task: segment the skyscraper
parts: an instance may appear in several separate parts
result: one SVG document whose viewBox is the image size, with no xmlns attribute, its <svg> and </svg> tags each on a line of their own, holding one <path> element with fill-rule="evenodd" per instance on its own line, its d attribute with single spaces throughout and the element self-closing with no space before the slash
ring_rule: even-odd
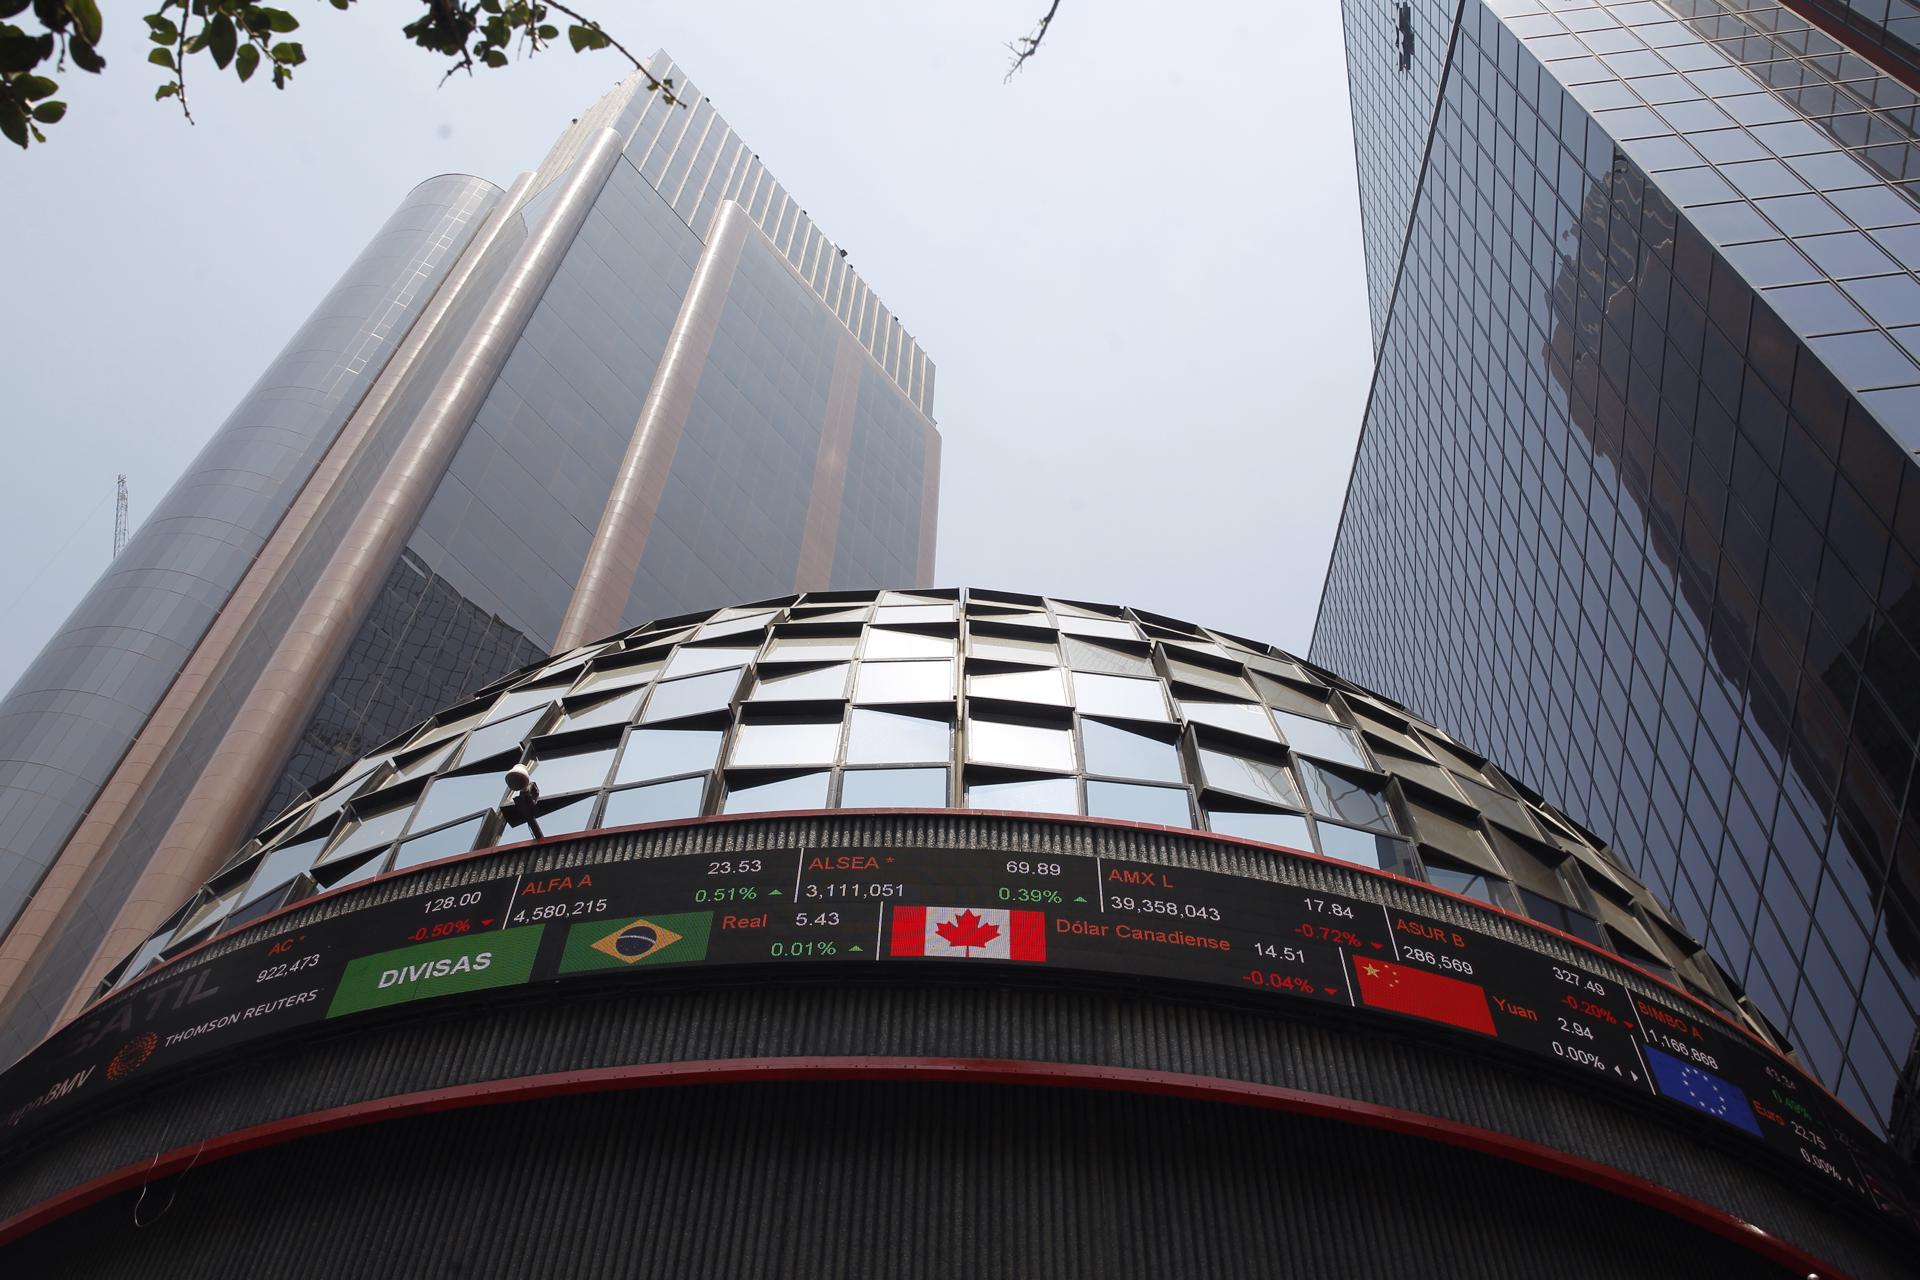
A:
<svg viewBox="0 0 1920 1280">
<path fill-rule="evenodd" d="M 196 459 L 0 706 L 0 1059 L 29 1047 L 125 936 L 142 936 L 202 856 L 372 746 L 507 669 L 635 621 L 763 594 L 926 580 L 932 571 L 940 441 L 931 421 L 934 370 L 925 353 L 756 155 L 663 52 L 579 117 L 542 163 L 504 191 L 477 177 L 438 176 L 413 191 Z"/>
<path fill-rule="evenodd" d="M 1913 787 L 1920 664 L 1920 174 L 1910 6 L 1747 0 L 1347 1 L 1345 22 L 1378 364 L 1311 653 L 1458 730 L 1606 837 L 1722 963 L 1805 1064 L 1859 1114 L 1914 1148 L 1914 1010 L 1920 1003 L 1920 795 Z"/>
<path fill-rule="evenodd" d="M 366 399 L 411 425 L 207 754 L 47 1037 L 0 1074 L 0 1272 L 747 1275 L 1386 1275 L 1407 1264 L 1451 1276 L 1678 1274 L 1904 1276 L 1920 1226 L 1920 1189 L 1898 1155 L 1783 1054 L 1776 1032 L 1605 840 L 1441 727 L 1319 665 L 1258 642 L 1140 609 L 990 590 L 848 589 L 848 579 L 899 570 L 928 546 L 924 403 L 831 321 L 810 363 L 804 266 L 754 272 L 756 202 L 717 205 L 615 474 L 588 498 L 572 586 L 546 597 L 546 652 L 397 726 L 411 671 L 475 683 L 520 596 L 488 580 L 566 544 L 567 499 L 551 485 L 523 518 L 516 488 L 462 481 L 493 518 L 458 543 L 419 535 L 500 385 L 563 416 L 594 371 L 572 365 L 524 385 L 488 372 L 487 342 L 556 295 L 541 265 L 584 236 L 620 166 L 625 127 L 564 140 L 526 239 L 486 285 L 432 395 Z M 690 608 L 724 567 L 765 592 Z M 818 440 L 759 480 L 766 455 L 819 416 Z M 684 506 L 671 501 L 691 441 L 720 439 L 696 457 Z M 705 407 L 716 367 L 735 388 L 774 388 Z M 549 365 L 589 339 L 574 326 L 538 352 Z M 632 626 L 642 595 L 673 613 Z M 638 181 L 666 194 L 649 146 Z"/>
</svg>

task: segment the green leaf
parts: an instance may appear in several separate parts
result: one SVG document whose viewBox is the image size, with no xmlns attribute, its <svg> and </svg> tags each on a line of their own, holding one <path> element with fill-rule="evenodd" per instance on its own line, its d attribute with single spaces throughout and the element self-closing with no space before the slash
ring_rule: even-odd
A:
<svg viewBox="0 0 1920 1280">
<path fill-rule="evenodd" d="M 26 118 L 10 100 L 0 100 L 0 133 L 23 149 L 29 145 L 28 127 Z"/>
<path fill-rule="evenodd" d="M 544 24 L 537 27 L 537 35 L 542 40 L 553 40 L 558 38 L 559 32 L 556 26 Z"/>
<path fill-rule="evenodd" d="M 67 106 L 64 102 L 54 100 L 40 103 L 33 109 L 33 119 L 41 123 L 51 124 L 59 121 L 66 114 Z"/>
<path fill-rule="evenodd" d="M 568 28 L 568 37 L 573 51 L 578 52 L 593 49 L 602 49 L 608 47 L 609 41 L 607 36 L 597 28 L 575 24 Z"/>
<path fill-rule="evenodd" d="M 207 28 L 207 43 L 217 67 L 224 70 L 233 58 L 237 42 L 237 32 L 230 19 L 223 13 L 213 18 Z"/>
<path fill-rule="evenodd" d="M 171 20 L 160 14 L 148 14 L 145 19 L 150 28 L 151 39 L 158 43 L 171 45 L 178 40 L 178 28 Z"/>
<path fill-rule="evenodd" d="M 53 55 L 54 38 L 50 33 L 35 37 L 24 35 L 16 28 L 0 29 L 0 73 L 15 73 L 28 70 Z"/>
<path fill-rule="evenodd" d="M 29 0 L 0 0 L 0 19 L 13 17 L 28 7 Z"/>
<path fill-rule="evenodd" d="M 147 59 L 150 63 L 170 69 L 176 69 L 172 50 L 168 48 L 155 48 L 150 51 Z"/>
<path fill-rule="evenodd" d="M 292 31 L 298 28 L 299 24 L 297 19 L 290 13 L 284 10 L 274 9 L 263 9 L 261 15 L 267 19 L 270 31 L 277 33 L 283 33 Z"/>
<path fill-rule="evenodd" d="M 487 67 L 500 68 L 508 65 L 508 58 L 503 52 L 496 48 L 486 50 L 482 60 Z"/>
<path fill-rule="evenodd" d="M 67 8 L 75 22 L 80 36 L 90 43 L 97 44 L 101 38 L 102 30 L 102 18 L 95 0 L 66 0 Z"/>
<path fill-rule="evenodd" d="M 34 100 L 48 97 L 58 90 L 57 82 L 43 76 L 27 75 L 16 78 L 13 82 L 14 91 L 24 100 Z"/>
<path fill-rule="evenodd" d="M 181 85 L 177 82 L 167 82 L 157 87 L 154 97 L 157 102 L 178 93 Z"/>
<path fill-rule="evenodd" d="M 68 52 L 77 67 L 84 71 L 97 74 L 105 69 L 106 61 L 96 50 L 92 44 L 77 37 L 72 37 L 69 42 Z"/>
<path fill-rule="evenodd" d="M 296 42 L 283 42 L 273 46 L 270 52 L 273 59 L 278 63 L 291 66 L 304 62 L 304 52 L 301 44 Z"/>
<path fill-rule="evenodd" d="M 235 62 L 236 69 L 239 79 L 243 82 L 247 81 L 257 68 L 261 56 L 258 48 L 251 44 L 240 46 L 237 52 Z"/>
</svg>

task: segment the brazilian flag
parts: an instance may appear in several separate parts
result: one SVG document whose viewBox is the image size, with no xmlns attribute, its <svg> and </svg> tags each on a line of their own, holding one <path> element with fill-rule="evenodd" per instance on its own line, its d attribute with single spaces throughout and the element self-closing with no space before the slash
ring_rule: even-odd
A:
<svg viewBox="0 0 1920 1280">
<path fill-rule="evenodd" d="M 560 969 L 564 973 L 699 961 L 706 958 L 713 912 L 703 911 L 648 916 L 612 922 L 604 920 L 574 925 L 568 935 Z"/>
</svg>

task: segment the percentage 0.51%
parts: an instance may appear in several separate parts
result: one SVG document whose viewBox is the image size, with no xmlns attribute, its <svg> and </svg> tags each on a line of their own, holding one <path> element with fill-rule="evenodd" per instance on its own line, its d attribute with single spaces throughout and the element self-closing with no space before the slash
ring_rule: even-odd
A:
<svg viewBox="0 0 1920 1280">
<path fill-rule="evenodd" d="M 695 903 L 714 903 L 747 902 L 758 900 L 759 888 L 753 885 L 740 885 L 738 886 L 718 886 L 697 888 L 694 892 L 693 896 Z"/>
</svg>

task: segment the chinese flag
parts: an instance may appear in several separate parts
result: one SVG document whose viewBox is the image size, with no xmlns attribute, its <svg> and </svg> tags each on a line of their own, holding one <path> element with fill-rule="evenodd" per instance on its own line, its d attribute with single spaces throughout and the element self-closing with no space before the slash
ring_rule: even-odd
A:
<svg viewBox="0 0 1920 1280">
<path fill-rule="evenodd" d="M 1045 962 L 1045 914 L 1037 911 L 982 908 L 900 906 L 893 908 L 890 955 L 897 956 L 994 959 Z"/>
<path fill-rule="evenodd" d="M 1484 989 L 1476 984 L 1379 959 L 1355 955 L 1353 959 L 1359 997 L 1365 1005 L 1432 1020 L 1491 1036 L 1496 1034 Z"/>
</svg>

